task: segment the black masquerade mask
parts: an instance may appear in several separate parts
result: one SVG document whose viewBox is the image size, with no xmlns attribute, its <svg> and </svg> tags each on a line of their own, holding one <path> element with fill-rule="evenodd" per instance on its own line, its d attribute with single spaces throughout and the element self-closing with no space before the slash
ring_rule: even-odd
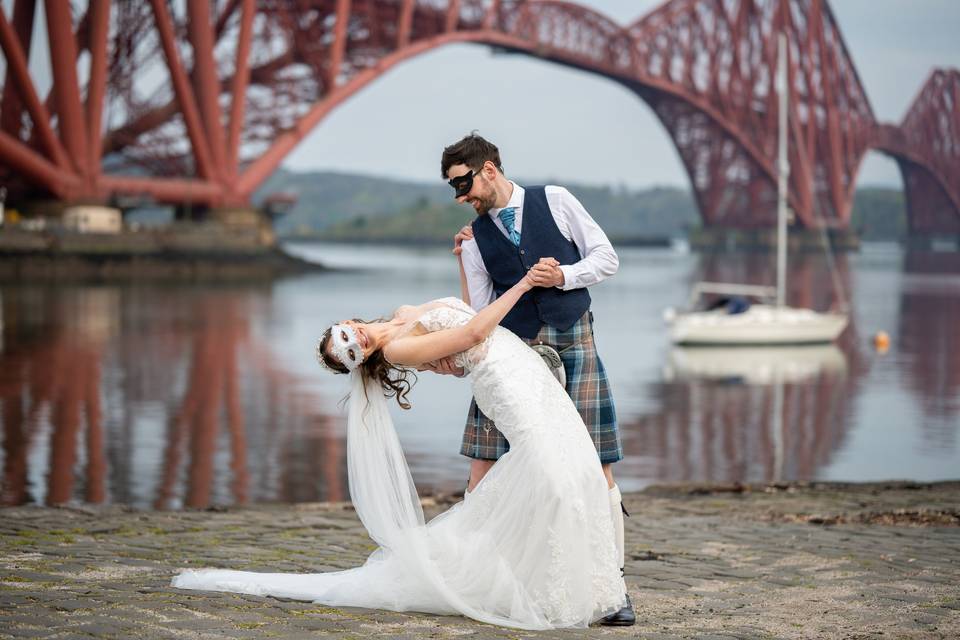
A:
<svg viewBox="0 0 960 640">
<path fill-rule="evenodd" d="M 468 172 L 460 176 L 449 179 L 448 184 L 455 190 L 455 198 L 459 198 L 468 194 L 472 188 L 475 174 L 474 170 L 469 170 Z"/>
</svg>

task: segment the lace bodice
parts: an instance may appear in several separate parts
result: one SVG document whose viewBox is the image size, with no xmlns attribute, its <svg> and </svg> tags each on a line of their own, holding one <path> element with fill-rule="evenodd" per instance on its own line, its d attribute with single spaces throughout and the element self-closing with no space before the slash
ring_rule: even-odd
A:
<svg viewBox="0 0 960 640">
<path fill-rule="evenodd" d="M 431 301 L 427 304 L 438 305 L 421 314 L 416 321 L 429 332 L 452 328 L 464 325 L 477 314 L 474 310 L 460 299 L 453 297 L 447 297 Z M 462 367 L 468 372 L 477 366 L 486 355 L 492 335 L 487 337 L 484 341 L 465 351 L 455 354 L 454 361 L 457 366 Z"/>
</svg>

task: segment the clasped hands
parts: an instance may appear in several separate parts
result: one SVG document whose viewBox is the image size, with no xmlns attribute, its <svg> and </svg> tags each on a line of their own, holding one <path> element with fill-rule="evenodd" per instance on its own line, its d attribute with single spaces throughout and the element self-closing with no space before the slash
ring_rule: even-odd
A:
<svg viewBox="0 0 960 640">
<path fill-rule="evenodd" d="M 553 287 L 562 286 L 565 281 L 563 272 L 560 268 L 560 263 L 555 259 L 551 257 L 545 257 L 540 259 L 538 263 L 532 266 L 528 271 L 526 276 L 535 286 L 544 287 Z"/>
</svg>

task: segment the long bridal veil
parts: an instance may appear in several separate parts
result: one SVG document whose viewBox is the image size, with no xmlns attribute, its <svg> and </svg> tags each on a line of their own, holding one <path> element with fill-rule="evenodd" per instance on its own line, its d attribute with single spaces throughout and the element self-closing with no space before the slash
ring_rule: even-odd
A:
<svg viewBox="0 0 960 640">
<path fill-rule="evenodd" d="M 424 517 L 420 501 L 400 444 L 382 389 L 376 380 L 368 380 L 366 384 L 358 371 L 352 375 L 347 432 L 347 449 L 349 488 L 351 499 L 358 516 L 372 539 L 386 550 L 402 549 L 408 544 L 411 533 L 424 525 Z"/>
</svg>

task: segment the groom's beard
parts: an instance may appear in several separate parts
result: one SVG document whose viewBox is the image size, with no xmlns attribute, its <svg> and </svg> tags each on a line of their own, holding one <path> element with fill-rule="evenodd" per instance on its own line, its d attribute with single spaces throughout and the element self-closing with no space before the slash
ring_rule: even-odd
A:
<svg viewBox="0 0 960 640">
<path fill-rule="evenodd" d="M 491 187 L 490 192 L 472 199 L 471 202 L 478 216 L 486 215 L 494 206 L 496 202 L 496 194 L 493 188 Z"/>
</svg>

